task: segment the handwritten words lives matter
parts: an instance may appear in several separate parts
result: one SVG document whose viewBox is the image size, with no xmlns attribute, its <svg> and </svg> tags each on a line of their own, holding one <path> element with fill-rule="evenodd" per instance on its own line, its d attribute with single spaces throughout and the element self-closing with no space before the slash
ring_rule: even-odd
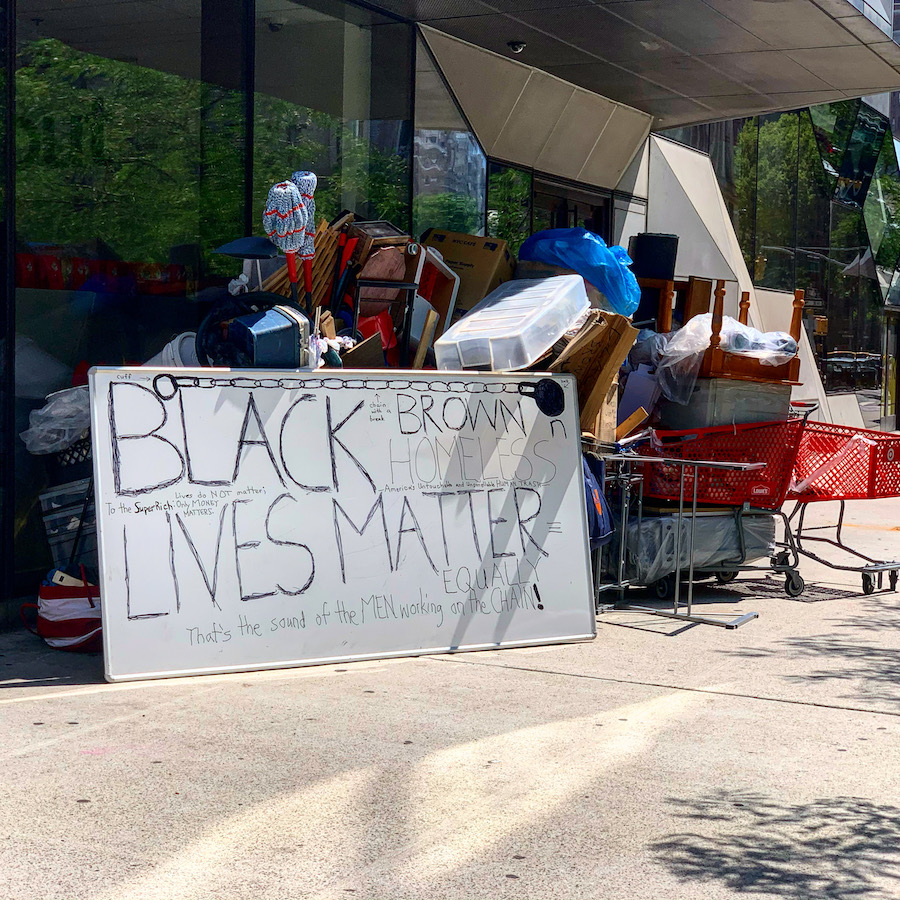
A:
<svg viewBox="0 0 900 900">
<path fill-rule="evenodd" d="M 213 639 L 255 634 L 248 612 L 254 602 L 274 597 L 293 598 L 296 608 L 264 625 L 360 624 L 419 612 L 445 617 L 543 609 L 539 575 L 563 529 L 556 519 L 558 500 L 548 504 L 566 434 L 563 422 L 541 414 L 530 400 L 510 393 L 475 395 L 381 390 L 307 391 L 178 388 L 168 398 L 135 381 L 115 380 L 106 395 L 114 495 L 101 496 L 105 523 L 121 551 L 129 620 L 226 610 L 242 616 L 235 628 L 213 625 Z M 205 636 L 195 627 L 191 639 Z"/>
</svg>

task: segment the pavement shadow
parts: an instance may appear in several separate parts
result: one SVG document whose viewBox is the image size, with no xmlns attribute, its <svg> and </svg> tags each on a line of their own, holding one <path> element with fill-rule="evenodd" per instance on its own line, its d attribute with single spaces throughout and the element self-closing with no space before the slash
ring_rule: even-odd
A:
<svg viewBox="0 0 900 900">
<path fill-rule="evenodd" d="M 0 691 L 8 691 L 25 688 L 97 684 L 105 682 L 103 671 L 103 653 L 71 653 L 49 648 L 41 639 L 23 630 L 0 634 Z"/>
<path fill-rule="evenodd" d="M 649 844 L 658 862 L 686 883 L 724 887 L 732 893 L 808 900 L 812 898 L 884 898 L 900 896 L 900 808 L 852 797 L 839 797 L 815 800 L 804 804 L 787 804 L 762 795 L 721 791 L 707 799 L 670 799 L 676 818 L 683 820 L 687 829 Z"/>
<path fill-rule="evenodd" d="M 784 589 L 785 581 L 784 576 L 771 575 L 760 578 L 740 579 L 727 586 L 742 597 L 753 597 L 777 599 L 795 602 L 810 603 L 858 598 L 862 591 L 828 584 L 819 584 L 807 581 L 802 594 L 795 598 L 789 597 Z"/>
<path fill-rule="evenodd" d="M 807 582 L 803 592 L 799 597 L 790 598 L 785 591 L 785 576 L 771 574 L 752 578 L 740 576 L 735 581 L 722 585 L 711 579 L 696 582 L 694 588 L 694 602 L 736 602 L 755 599 L 778 599 L 788 601 L 809 603 L 857 598 L 861 596 L 861 591 L 833 585 Z M 653 596 L 649 590 L 635 591 L 635 596 Z M 888 594 L 896 598 L 897 594 Z"/>
<path fill-rule="evenodd" d="M 766 647 L 748 647 L 720 650 L 723 654 L 747 659 L 812 660 L 816 666 L 797 674 L 782 675 L 785 680 L 794 683 L 845 683 L 853 689 L 837 696 L 844 700 L 900 703 L 900 652 L 894 642 L 888 643 L 880 639 L 886 630 L 895 633 L 900 631 L 900 611 L 892 594 L 880 598 L 872 597 L 858 603 L 850 617 L 823 620 L 832 630 L 824 633 L 786 638 Z"/>
</svg>

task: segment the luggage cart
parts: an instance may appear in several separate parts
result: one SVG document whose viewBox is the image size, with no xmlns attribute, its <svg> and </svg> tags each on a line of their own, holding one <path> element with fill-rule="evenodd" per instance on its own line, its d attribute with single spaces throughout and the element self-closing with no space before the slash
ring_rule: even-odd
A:
<svg viewBox="0 0 900 900">
<path fill-rule="evenodd" d="M 877 560 L 846 544 L 842 533 L 847 501 L 900 497 L 900 435 L 809 420 L 804 423 L 788 499 L 797 500 L 788 520 L 796 520 L 794 535 L 798 552 L 834 570 L 860 573 L 863 592 L 868 595 L 883 587 L 883 577 L 887 573 L 891 592 L 897 589 L 900 560 Z M 834 501 L 839 503 L 837 523 L 810 527 L 805 521 L 808 503 Z M 825 543 L 862 562 L 854 565 L 835 563 L 815 553 L 803 544 L 811 542 Z M 834 537 L 818 535 L 811 532 L 833 531 Z"/>
<path fill-rule="evenodd" d="M 731 619 L 694 615 L 692 610 L 695 569 L 694 565 L 695 529 L 701 470 L 744 474 L 765 469 L 765 462 L 732 462 L 620 454 L 602 455 L 603 460 L 612 470 L 609 480 L 613 487 L 621 491 L 622 501 L 617 538 L 617 558 L 615 562 L 615 580 L 603 582 L 600 578 L 600 564 L 598 556 L 596 585 L 598 613 L 613 610 L 626 610 L 699 624 L 707 624 L 733 630 L 758 617 L 758 612 L 750 612 Z M 632 586 L 626 577 L 627 529 L 630 516 L 631 495 L 637 487 L 639 528 L 642 514 L 642 493 L 646 464 L 671 466 L 678 470 L 678 523 L 687 518 L 690 523 L 687 538 L 689 542 L 685 603 L 681 603 L 682 573 L 682 527 L 676 528 L 676 539 L 673 606 L 671 611 L 627 603 L 624 599 L 627 588 Z M 600 604 L 600 597 L 607 591 L 619 592 L 619 602 L 607 605 Z M 691 485 L 690 514 L 685 514 L 686 490 Z"/>
<path fill-rule="evenodd" d="M 798 570 L 800 555 L 788 516 L 781 509 L 790 488 L 795 459 L 803 433 L 804 419 L 796 417 L 783 421 L 743 424 L 682 431 L 656 431 L 645 454 L 652 457 L 667 457 L 685 461 L 713 460 L 741 464 L 762 463 L 762 466 L 724 467 L 705 465 L 687 476 L 689 489 L 694 476 L 698 502 L 714 506 L 731 508 L 739 538 L 740 552 L 734 559 L 697 570 L 703 574 L 714 575 L 720 583 L 729 583 L 741 572 L 773 572 L 785 576 L 784 590 L 789 597 L 798 597 L 806 586 Z M 746 558 L 745 519 L 760 515 L 773 516 L 782 522 L 783 539 L 766 565 L 748 563 Z M 672 465 L 671 460 L 659 458 L 645 468 L 644 497 L 673 502 L 679 498 L 679 480 L 685 476 L 684 469 Z"/>
</svg>

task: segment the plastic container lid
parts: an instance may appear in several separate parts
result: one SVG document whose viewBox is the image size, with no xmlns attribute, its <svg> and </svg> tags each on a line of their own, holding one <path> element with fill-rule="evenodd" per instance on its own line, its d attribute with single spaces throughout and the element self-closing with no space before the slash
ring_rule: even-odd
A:
<svg viewBox="0 0 900 900">
<path fill-rule="evenodd" d="M 529 366 L 554 344 L 590 306 L 582 277 L 578 275 L 563 275 L 544 279 L 513 280 L 502 284 L 474 307 L 467 315 L 444 333 L 435 343 L 437 367 L 441 369 L 487 368 L 493 370 L 517 370 Z"/>
</svg>

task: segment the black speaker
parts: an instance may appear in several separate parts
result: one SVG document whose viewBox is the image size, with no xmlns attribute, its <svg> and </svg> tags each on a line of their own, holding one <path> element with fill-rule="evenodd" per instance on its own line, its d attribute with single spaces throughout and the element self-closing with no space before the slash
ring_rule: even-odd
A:
<svg viewBox="0 0 900 900">
<path fill-rule="evenodd" d="M 630 238 L 628 252 L 633 261 L 632 271 L 636 277 L 669 280 L 674 280 L 679 236 L 670 234 L 639 233 Z"/>
</svg>

